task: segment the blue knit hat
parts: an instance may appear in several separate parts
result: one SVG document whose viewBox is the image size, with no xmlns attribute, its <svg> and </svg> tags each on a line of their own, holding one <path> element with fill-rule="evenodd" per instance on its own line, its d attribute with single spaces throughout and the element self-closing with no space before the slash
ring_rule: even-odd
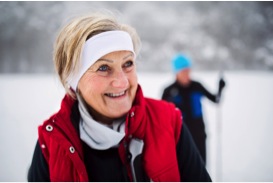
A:
<svg viewBox="0 0 273 183">
<path fill-rule="evenodd" d="M 184 55 L 180 54 L 179 54 L 175 56 L 172 60 L 173 69 L 175 73 L 176 73 L 184 69 L 189 68 L 190 68 L 192 64 L 191 63 L 190 59 Z"/>
</svg>

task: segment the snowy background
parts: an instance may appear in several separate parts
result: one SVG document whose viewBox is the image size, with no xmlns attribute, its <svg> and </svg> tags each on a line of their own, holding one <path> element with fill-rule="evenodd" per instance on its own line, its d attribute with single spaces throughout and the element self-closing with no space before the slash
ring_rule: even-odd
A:
<svg viewBox="0 0 273 183">
<path fill-rule="evenodd" d="M 30 164 L 37 137 L 37 127 L 53 113 L 57 111 L 64 94 L 63 89 L 53 72 L 52 55 L 52 47 L 58 28 L 72 17 L 99 9 L 108 9 L 121 14 L 123 21 L 130 24 L 136 28 L 142 40 L 143 46 L 138 62 L 139 80 L 146 96 L 160 99 L 164 88 L 173 81 L 174 77 L 171 71 L 170 60 L 175 53 L 182 52 L 191 57 L 193 61 L 193 77 L 203 83 L 205 87 L 212 92 L 216 92 L 219 75 L 219 70 L 224 70 L 224 77 L 227 83 L 223 96 L 223 100 L 220 105 L 216 105 L 203 98 L 203 109 L 205 116 L 207 136 L 208 160 L 207 168 L 214 181 L 273 181 L 273 142 L 273 119 L 272 115 L 273 109 L 273 2 L 125 2 L 70 2 L 0 2 L 0 119 L 1 123 L 0 134 L 0 181 L 26 181 L 27 170 Z"/>
<path fill-rule="evenodd" d="M 207 99 L 203 99 L 203 108 L 205 115 L 207 133 L 208 161 L 207 168 L 214 181 L 245 181 L 249 182 L 256 181 L 273 181 L 273 145 L 271 141 L 273 138 L 273 118 L 272 114 L 273 104 L 273 73 L 266 72 L 230 71 L 224 74 L 227 84 L 226 90 L 224 91 L 223 100 L 220 106 L 211 103 Z M 32 158 L 34 148 L 37 138 L 37 127 L 54 112 L 58 110 L 64 92 L 62 86 L 54 76 L 50 74 L 25 74 L 13 75 L 0 75 L 1 90 L 0 91 L 0 114 L 1 118 L 0 139 L 0 181 L 26 181 L 26 174 Z M 154 98 L 160 98 L 164 87 L 168 84 L 173 81 L 173 75 L 169 73 L 139 73 L 139 82 L 142 86 L 145 95 Z M 218 81 L 218 72 L 213 72 L 194 72 L 192 76 L 202 82 L 210 91 L 215 92 L 217 89 L 216 84 Z"/>
</svg>

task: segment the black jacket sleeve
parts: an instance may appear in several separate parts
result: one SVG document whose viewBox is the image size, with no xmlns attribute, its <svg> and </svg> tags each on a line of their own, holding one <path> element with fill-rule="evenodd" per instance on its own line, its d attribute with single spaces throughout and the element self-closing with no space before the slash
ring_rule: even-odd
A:
<svg viewBox="0 0 273 183">
<path fill-rule="evenodd" d="M 220 102 L 222 91 L 225 86 L 225 81 L 221 78 L 219 81 L 218 90 L 217 94 L 213 94 L 208 91 L 203 85 L 199 83 L 199 86 L 202 92 L 207 98 L 213 102 L 218 103 Z"/>
<path fill-rule="evenodd" d="M 210 182 L 212 181 L 205 167 L 205 165 L 190 134 L 187 127 L 185 123 L 183 123 L 181 130 L 180 138 L 178 143 L 177 146 L 177 154 L 179 169 L 181 177 L 181 181 L 186 182 Z"/>
<path fill-rule="evenodd" d="M 201 83 L 197 83 L 197 88 L 198 86 L 199 91 L 201 91 L 205 97 L 206 97 L 211 101 L 215 103 L 218 103 L 218 94 L 213 94 L 206 89 Z"/>
<path fill-rule="evenodd" d="M 28 176 L 27 178 L 29 182 L 49 182 L 50 180 L 49 174 L 49 170 L 47 162 L 42 153 L 41 147 L 40 146 L 38 142 L 39 141 L 37 141 L 33 156 L 32 162 L 28 172 Z"/>
</svg>

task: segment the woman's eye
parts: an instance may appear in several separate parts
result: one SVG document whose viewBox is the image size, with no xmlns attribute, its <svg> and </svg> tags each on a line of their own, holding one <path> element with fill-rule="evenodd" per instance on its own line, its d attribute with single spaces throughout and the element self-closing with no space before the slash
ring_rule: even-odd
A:
<svg viewBox="0 0 273 183">
<path fill-rule="evenodd" d="M 99 71 L 108 71 L 109 69 L 110 68 L 106 65 L 103 65 L 99 67 L 98 70 Z"/>
<path fill-rule="evenodd" d="M 124 66 L 126 68 L 133 66 L 133 61 L 129 61 L 125 63 Z"/>
</svg>

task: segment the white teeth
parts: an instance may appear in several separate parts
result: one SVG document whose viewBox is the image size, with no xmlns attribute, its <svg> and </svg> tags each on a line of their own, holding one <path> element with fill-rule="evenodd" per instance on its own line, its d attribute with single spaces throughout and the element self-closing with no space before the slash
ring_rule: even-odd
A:
<svg viewBox="0 0 273 183">
<path fill-rule="evenodd" d="M 109 93 L 105 95 L 112 97 L 117 97 L 121 96 L 125 94 L 125 91 L 120 93 L 114 94 L 116 93 Z"/>
</svg>

